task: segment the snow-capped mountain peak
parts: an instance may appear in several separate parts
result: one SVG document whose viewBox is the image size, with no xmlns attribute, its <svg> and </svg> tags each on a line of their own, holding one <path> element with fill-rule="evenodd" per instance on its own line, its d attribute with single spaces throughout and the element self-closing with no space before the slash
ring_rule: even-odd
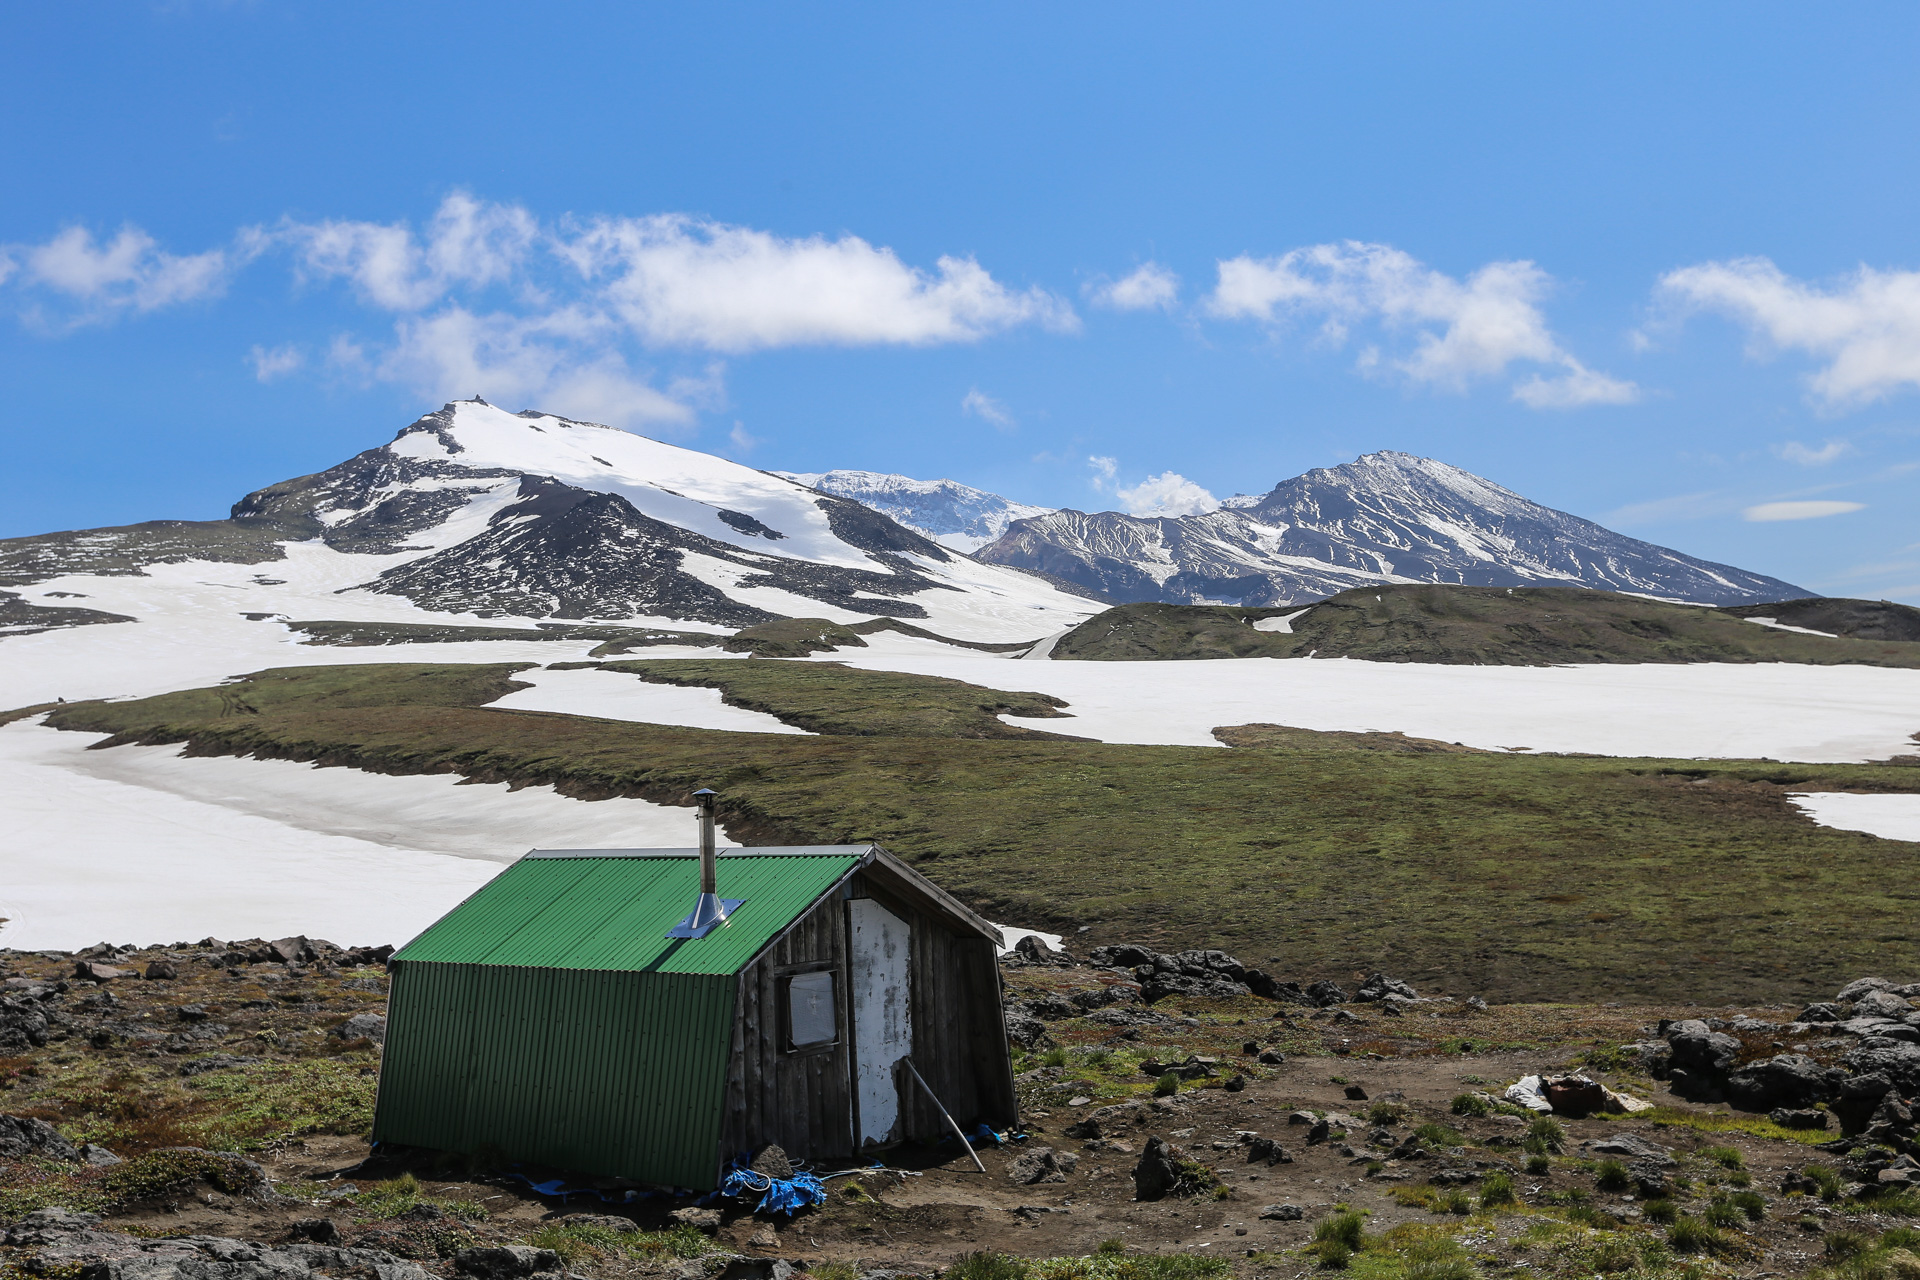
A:
<svg viewBox="0 0 1920 1280">
<path fill-rule="evenodd" d="M 1586 586 L 1699 603 L 1730 604 L 1785 599 L 1809 594 L 1791 584 L 1626 537 L 1591 522 L 1543 506 L 1482 477 L 1442 462 L 1396 451 L 1383 451 L 1281 482 L 1263 496 L 1238 495 L 1207 514 L 1162 519 L 1063 511 L 1014 523 L 1004 536 L 978 553 L 980 559 L 1039 570 L 1125 601 L 1216 602 L 1262 606 L 1311 601 L 1367 584 L 1429 582 L 1497 586 Z"/>
<path fill-rule="evenodd" d="M 1012 521 L 1046 515 L 1053 509 L 1024 504 L 946 479 L 926 481 L 895 474 L 843 469 L 816 473 L 776 473 L 799 484 L 864 504 L 950 548 L 970 553 L 1000 537 Z"/>
</svg>

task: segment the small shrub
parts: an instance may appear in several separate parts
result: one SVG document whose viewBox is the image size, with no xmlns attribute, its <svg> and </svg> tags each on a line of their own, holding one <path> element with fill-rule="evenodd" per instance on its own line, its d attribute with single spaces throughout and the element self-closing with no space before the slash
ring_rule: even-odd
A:
<svg viewBox="0 0 1920 1280">
<path fill-rule="evenodd" d="M 1504 1173 L 1496 1172 L 1487 1175 L 1483 1180 L 1481 1186 L 1480 1204 L 1483 1209 L 1491 1209 L 1516 1203 L 1518 1198 L 1515 1193 L 1512 1177 Z"/>
<path fill-rule="evenodd" d="M 1450 1105 L 1451 1112 L 1456 1115 L 1483 1118 L 1491 1114 L 1492 1108 L 1488 1101 L 1484 1098 L 1472 1093 L 1461 1093 L 1452 1099 Z"/>
<path fill-rule="evenodd" d="M 978 1251 L 961 1256 L 945 1273 L 946 1280 L 1024 1280 L 1028 1268 L 1026 1262 L 1001 1253 L 986 1251 Z"/>
<path fill-rule="evenodd" d="M 1548 1155 L 1548 1146 L 1542 1139 L 1529 1135 L 1522 1140 L 1522 1149 L 1530 1155 L 1543 1156 Z"/>
<path fill-rule="evenodd" d="M 1152 1090 L 1153 1095 L 1157 1097 L 1166 1097 L 1171 1096 L 1178 1092 L 1181 1086 L 1181 1079 L 1169 1071 L 1159 1076 L 1156 1080 Z"/>
<path fill-rule="evenodd" d="M 1740 1191 L 1728 1197 L 1729 1202 L 1739 1208 L 1748 1220 L 1756 1222 L 1764 1220 L 1766 1211 L 1766 1202 L 1762 1196 L 1753 1191 Z"/>
<path fill-rule="evenodd" d="M 1613 1230 L 1619 1225 L 1612 1217 L 1589 1205 L 1579 1204 L 1567 1209 L 1566 1216 L 1568 1221 L 1597 1230 Z"/>
<path fill-rule="evenodd" d="M 836 1261 L 817 1264 L 811 1267 L 807 1273 L 809 1280 L 858 1280 L 859 1268 L 846 1261 Z"/>
<path fill-rule="evenodd" d="M 1823 1165 L 1808 1165 L 1802 1171 L 1803 1175 L 1815 1182 L 1818 1195 L 1823 1201 L 1831 1202 L 1839 1200 L 1843 1191 L 1843 1182 L 1835 1170 Z"/>
<path fill-rule="evenodd" d="M 1369 1123 L 1379 1126 L 1388 1126 L 1401 1123 L 1406 1117 L 1406 1109 L 1398 1104 L 1386 1102 L 1376 1102 L 1366 1111 L 1366 1118 Z"/>
<path fill-rule="evenodd" d="M 1640 1252 L 1628 1241 L 1615 1239 L 1603 1242 L 1591 1252 L 1590 1259 L 1593 1270 L 1604 1275 L 1616 1274 L 1633 1270 L 1641 1260 Z"/>
<path fill-rule="evenodd" d="M 1869 1233 L 1851 1229 L 1838 1229 L 1826 1234 L 1823 1243 L 1823 1253 L 1828 1262 L 1840 1262 L 1866 1254 L 1874 1248 L 1875 1238 Z"/>
<path fill-rule="evenodd" d="M 1731 1174 L 1727 1179 L 1728 1185 L 1743 1189 L 1752 1186 L 1752 1177 L 1750 1173 L 1744 1170 L 1739 1170 Z"/>
<path fill-rule="evenodd" d="M 1109 1237 L 1098 1245 L 1096 1250 L 1097 1254 L 1105 1256 L 1115 1256 L 1124 1255 L 1127 1251 L 1127 1247 L 1124 1241 L 1117 1237 Z"/>
<path fill-rule="evenodd" d="M 1354 1252 L 1341 1243 L 1333 1241 L 1327 1241 L 1309 1247 L 1306 1252 L 1318 1258 L 1320 1267 L 1327 1270 L 1346 1270 L 1349 1266 Z"/>
<path fill-rule="evenodd" d="M 1876 1211 L 1899 1217 L 1920 1217 L 1920 1195 L 1908 1190 L 1885 1191 L 1875 1198 L 1873 1206 Z M 1912 1234 L 1907 1228 L 1897 1228 L 1893 1230 Z M 1911 1248 L 1910 1243 L 1894 1246 Z"/>
<path fill-rule="evenodd" d="M 1461 1134 L 1449 1127 L 1438 1123 L 1430 1122 L 1414 1128 L 1413 1136 L 1430 1146 L 1440 1148 L 1457 1147 L 1463 1145 L 1463 1139 Z"/>
<path fill-rule="evenodd" d="M 1545 1153 L 1558 1154 L 1564 1149 L 1566 1134 L 1564 1127 L 1556 1120 L 1549 1116 L 1539 1116 L 1532 1121 L 1529 1127 L 1527 1138 L 1539 1141 L 1543 1146 Z"/>
<path fill-rule="evenodd" d="M 1632 1178 L 1626 1166 L 1618 1160 L 1603 1160 L 1596 1169 L 1595 1186 L 1603 1191 L 1616 1192 L 1624 1191 L 1632 1186 Z"/>
<path fill-rule="evenodd" d="M 1454 1188 L 1442 1193 L 1437 1202 L 1439 1209 L 1454 1215 L 1466 1216 L 1471 1214 L 1474 1206 L 1472 1197 L 1462 1189 Z"/>
<path fill-rule="evenodd" d="M 1065 1067 L 1068 1063 L 1068 1054 L 1065 1048 L 1055 1047 L 1045 1050 L 1040 1056 L 1040 1061 L 1044 1067 Z"/>
<path fill-rule="evenodd" d="M 1667 1231 L 1667 1243 L 1676 1252 L 1686 1254 L 1716 1254 L 1725 1252 L 1731 1247 L 1723 1231 L 1690 1215 L 1681 1215 Z"/>
<path fill-rule="evenodd" d="M 1725 1199 L 1712 1202 L 1702 1212 L 1703 1219 L 1713 1227 L 1724 1229 L 1736 1228 L 1744 1224 L 1747 1216 L 1740 1207 Z"/>
<path fill-rule="evenodd" d="M 1311 1239 L 1315 1244 L 1335 1242 L 1346 1247 L 1351 1252 L 1358 1252 L 1364 1245 L 1364 1219 L 1359 1213 L 1350 1211 L 1333 1213 L 1316 1223 Z"/>
<path fill-rule="evenodd" d="M 1549 1173 L 1551 1168 L 1551 1160 L 1543 1154 L 1530 1155 L 1526 1163 L 1526 1172 L 1531 1175 L 1545 1175 Z"/>
<path fill-rule="evenodd" d="M 1473 1280 L 1474 1270 L 1458 1243 L 1444 1237 L 1426 1236 L 1412 1242 L 1402 1250 L 1404 1280 Z"/>
<path fill-rule="evenodd" d="M 1647 1221 L 1660 1225 L 1671 1225 L 1677 1221 L 1679 1214 L 1677 1205 L 1670 1199 L 1660 1198 L 1647 1201 L 1642 1208 Z"/>
<path fill-rule="evenodd" d="M 1728 1170 L 1738 1170 L 1744 1167 L 1742 1153 L 1736 1148 L 1728 1146 L 1702 1148 L 1701 1155 Z"/>
<path fill-rule="evenodd" d="M 1881 1235 L 1879 1242 L 1880 1246 L 1888 1249 L 1903 1248 L 1911 1251 L 1920 1248 L 1920 1230 L 1904 1227 L 1897 1227 L 1889 1229 Z"/>
</svg>

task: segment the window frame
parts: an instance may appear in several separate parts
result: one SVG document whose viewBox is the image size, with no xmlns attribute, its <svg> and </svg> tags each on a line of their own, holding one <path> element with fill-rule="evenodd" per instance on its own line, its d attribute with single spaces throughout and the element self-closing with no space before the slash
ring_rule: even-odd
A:
<svg viewBox="0 0 1920 1280">
<path fill-rule="evenodd" d="M 776 993 L 778 1004 L 780 1045 L 783 1053 L 794 1056 L 834 1053 L 844 1044 L 844 983 L 840 975 L 840 966 L 832 962 L 816 962 L 785 967 L 776 973 Z M 833 1002 L 833 1036 L 827 1040 L 801 1045 L 795 1043 L 792 1013 L 792 981 L 795 977 L 824 972 L 830 976 L 830 990 Z"/>
</svg>

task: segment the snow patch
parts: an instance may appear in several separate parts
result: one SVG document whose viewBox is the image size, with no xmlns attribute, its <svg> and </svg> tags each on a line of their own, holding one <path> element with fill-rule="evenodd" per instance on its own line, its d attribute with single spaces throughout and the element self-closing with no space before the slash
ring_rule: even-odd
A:
<svg viewBox="0 0 1920 1280">
<path fill-rule="evenodd" d="M 1831 792 L 1827 793 L 1790 793 L 1788 798 L 1818 825 L 1841 830 L 1866 833 L 1884 839 L 1920 843 L 1920 794 L 1866 794 Z"/>
<path fill-rule="evenodd" d="M 683 727 L 753 733 L 808 734 L 805 730 L 788 725 L 767 713 L 725 705 L 720 689 L 652 684 L 629 673 L 584 668 L 567 670 L 523 671 L 514 678 L 534 686 L 507 695 L 488 705 L 498 708 L 528 710 Z M 648 650 L 645 656 L 720 656 L 710 651 Z"/>
</svg>

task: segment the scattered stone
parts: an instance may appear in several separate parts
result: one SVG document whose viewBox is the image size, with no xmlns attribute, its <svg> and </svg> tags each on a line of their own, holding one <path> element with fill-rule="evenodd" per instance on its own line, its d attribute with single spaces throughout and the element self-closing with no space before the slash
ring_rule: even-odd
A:
<svg viewBox="0 0 1920 1280">
<path fill-rule="evenodd" d="M 794 1167 L 789 1157 L 780 1146 L 773 1144 L 766 1144 L 753 1156 L 749 1167 L 755 1172 L 767 1177 L 785 1180 L 794 1177 Z"/>
<path fill-rule="evenodd" d="M 1900 1019 L 1913 1012 L 1915 1008 L 1911 1002 L 1890 990 L 1881 989 L 1869 992 L 1854 1001 L 1854 1017 L 1878 1017 L 1892 1019 Z"/>
<path fill-rule="evenodd" d="M 1663 1167 L 1671 1167 L 1677 1163 L 1670 1150 L 1648 1141 L 1632 1133 L 1623 1133 L 1587 1144 L 1590 1150 L 1601 1155 L 1623 1156 L 1638 1160 L 1652 1161 Z"/>
<path fill-rule="evenodd" d="M 315 1217 L 294 1220 L 288 1227 L 291 1238 L 327 1245 L 337 1244 L 340 1239 L 340 1232 L 337 1224 L 331 1218 Z"/>
<path fill-rule="evenodd" d="M 1074 964 L 1073 957 L 1063 949 L 1054 948 L 1037 934 L 1027 934 L 1014 944 L 1012 951 L 1027 963 L 1052 966 L 1064 966 Z"/>
<path fill-rule="evenodd" d="M 1801 1054 L 1783 1053 L 1761 1062 L 1749 1063 L 1728 1077 L 1723 1087 L 1729 1101 L 1745 1110 L 1760 1111 L 1778 1108 L 1804 1108 L 1829 1096 L 1831 1089 L 1825 1070 L 1810 1058 Z"/>
<path fill-rule="evenodd" d="M 1856 1001 L 1872 992 L 1892 989 L 1896 984 L 1880 977 L 1867 977 L 1854 980 L 1843 987 L 1835 996 L 1835 1002 L 1845 1003 Z"/>
<path fill-rule="evenodd" d="M 149 963 L 144 970 L 143 977 L 148 980 L 169 980 L 178 978 L 179 974 L 177 966 L 170 960 L 160 959 Z"/>
<path fill-rule="evenodd" d="M 1329 1120 L 1325 1118 L 1319 1118 L 1311 1125 L 1306 1136 L 1306 1142 L 1310 1145 L 1317 1145 L 1327 1142 L 1331 1135 L 1332 1126 Z"/>
<path fill-rule="evenodd" d="M 1353 1101 L 1368 1101 L 1368 1094 L 1364 1088 L 1356 1084 L 1349 1084 L 1344 1087 L 1344 1094 L 1347 1099 Z"/>
<path fill-rule="evenodd" d="M 1321 1007 L 1327 1007 L 1348 1002 L 1348 997 L 1344 990 L 1331 980 L 1320 980 L 1307 987 L 1305 993 L 1309 1001 Z"/>
<path fill-rule="evenodd" d="M 1287 1221 L 1301 1221 L 1304 1217 L 1304 1210 L 1299 1206 L 1292 1204 L 1270 1204 L 1261 1210 L 1259 1216 L 1262 1220 Z"/>
<path fill-rule="evenodd" d="M 1260 1053 L 1256 1061 L 1263 1065 L 1284 1065 L 1287 1060 L 1284 1054 L 1269 1050 Z"/>
<path fill-rule="evenodd" d="M 1011 1007 L 1005 1012 L 1004 1019 L 1008 1039 L 1011 1044 L 1029 1050 L 1051 1044 L 1052 1041 L 1045 1023 L 1017 1007 Z"/>
<path fill-rule="evenodd" d="M 135 970 L 113 966 L 97 961 L 83 960 L 76 963 L 74 970 L 74 976 L 79 979 L 106 982 L 137 976 Z"/>
<path fill-rule="evenodd" d="M 1288 1125 L 1302 1125 L 1311 1126 L 1317 1122 L 1318 1118 L 1312 1111 L 1303 1109 L 1290 1112 L 1287 1118 Z"/>
<path fill-rule="evenodd" d="M 1029 1147 L 1010 1163 L 1007 1174 L 1011 1181 L 1024 1185 L 1065 1182 L 1076 1166 L 1079 1158 L 1075 1153 L 1058 1151 L 1048 1146 Z"/>
<path fill-rule="evenodd" d="M 1222 1088 L 1229 1092 L 1241 1092 L 1246 1088 L 1247 1080 L 1244 1075 L 1235 1074 L 1226 1081 Z"/>
<path fill-rule="evenodd" d="M 1816 1002 L 1808 1005 L 1797 1016 L 1795 1021 L 1805 1023 L 1827 1023 L 1843 1021 L 1842 1011 L 1836 1003 Z"/>
<path fill-rule="evenodd" d="M 80 1156 L 83 1162 L 94 1167 L 109 1167 L 123 1163 L 124 1159 L 105 1147 L 90 1143 L 82 1143 L 79 1148 Z"/>
<path fill-rule="evenodd" d="M 1263 1161 L 1270 1166 L 1286 1163 L 1293 1163 L 1293 1157 L 1277 1142 L 1269 1138 L 1255 1137 L 1248 1144 L 1248 1162 L 1253 1163 Z"/>
<path fill-rule="evenodd" d="M 693 1228 L 711 1235 L 716 1232 L 721 1224 L 722 1216 L 719 1209 L 690 1206 L 672 1210 L 667 1217 L 675 1224 Z"/>
<path fill-rule="evenodd" d="M 1484 1012 L 1488 1010 L 1489 1006 L 1487 1001 L 1479 995 L 1474 995 L 1466 998 L 1465 1005 L 1468 1009 L 1478 1012 Z"/>
<path fill-rule="evenodd" d="M 763 1249 L 773 1249 L 778 1247 L 779 1243 L 777 1232 L 772 1224 L 763 1224 L 749 1236 L 747 1243 L 748 1247 Z"/>
</svg>

